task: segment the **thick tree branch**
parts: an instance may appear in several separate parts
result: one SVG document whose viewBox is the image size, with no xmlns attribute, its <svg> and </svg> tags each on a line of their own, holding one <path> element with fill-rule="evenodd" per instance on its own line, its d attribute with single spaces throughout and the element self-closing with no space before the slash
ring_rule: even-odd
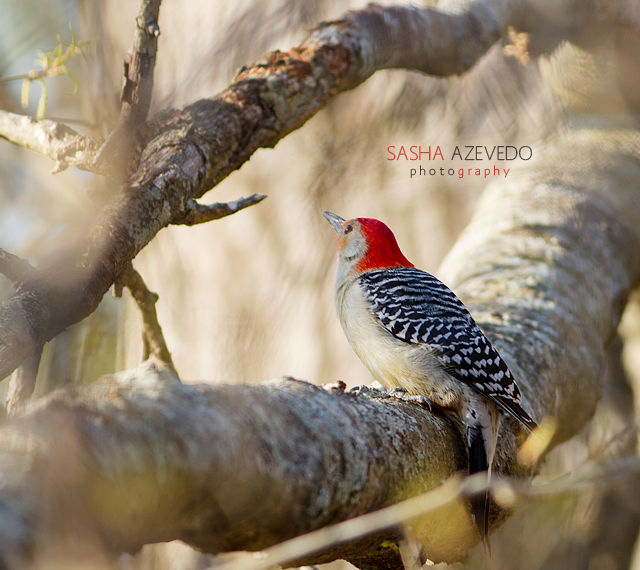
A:
<svg viewBox="0 0 640 570">
<path fill-rule="evenodd" d="M 274 52 L 250 67 L 242 70 L 232 85 L 216 97 L 199 101 L 182 110 L 163 113 L 147 131 L 145 146 L 135 172 L 124 187 L 103 210 L 89 239 L 78 245 L 77 251 L 68 253 L 64 265 L 58 263 L 48 278 L 49 286 L 43 288 L 42 283 L 26 283 L 23 291 L 9 299 L 0 309 L 0 324 L 13 323 L 0 331 L 0 378 L 11 372 L 34 346 L 47 342 L 65 328 L 90 314 L 117 277 L 137 253 L 165 226 L 188 219 L 193 202 L 245 162 L 258 148 L 274 146 L 280 139 L 303 124 L 338 93 L 358 85 L 379 69 L 404 67 L 441 75 L 463 72 L 482 56 L 528 3 L 476 0 L 460 13 L 450 14 L 428 8 L 371 6 L 363 10 L 347 13 L 342 19 L 319 26 L 301 45 L 286 52 Z"/>
<path fill-rule="evenodd" d="M 207 552 L 261 548 L 335 521 L 375 509 L 436 485 L 451 473 L 463 469 L 466 461 L 458 424 L 453 418 L 432 414 L 413 404 L 382 402 L 341 392 L 329 392 L 309 384 L 286 379 L 255 386 L 198 386 L 181 384 L 174 375 L 148 364 L 140 370 L 123 373 L 83 388 L 73 387 L 58 391 L 40 402 L 34 402 L 20 419 L 0 430 L 0 472 L 7 483 L 0 490 L 0 551 L 6 560 L 23 560 L 30 547 L 39 546 L 44 557 L 49 543 L 64 551 L 67 541 L 82 538 L 109 551 L 136 550 L 146 543 L 179 538 Z M 473 529 L 469 514 L 462 507 L 458 513 L 460 528 Z M 48 523 L 44 514 L 56 504 L 56 522 Z M 380 542 L 379 537 L 360 542 L 372 549 Z M 46 486 L 53 481 L 66 498 Z M 397 538 L 397 532 L 386 533 L 385 538 Z M 351 550 L 338 549 L 339 556 Z"/>
<path fill-rule="evenodd" d="M 525 168 L 519 170 L 517 179 L 488 185 L 474 217 L 442 265 L 441 275 L 462 298 L 505 357 L 512 368 L 538 419 L 551 415 L 559 420 L 556 442 L 572 437 L 590 418 L 601 395 L 601 376 L 607 345 L 613 337 L 628 296 L 640 278 L 640 198 L 629 182 L 640 175 L 640 155 L 637 135 L 632 132 L 579 131 L 558 139 Z M 589 164 L 589 177 L 584 176 L 584 164 Z"/>
</svg>

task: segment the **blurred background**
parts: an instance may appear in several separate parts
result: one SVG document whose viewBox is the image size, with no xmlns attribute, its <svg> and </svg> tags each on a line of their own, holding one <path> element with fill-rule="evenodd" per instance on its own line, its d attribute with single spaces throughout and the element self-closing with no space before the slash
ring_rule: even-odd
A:
<svg viewBox="0 0 640 570">
<path fill-rule="evenodd" d="M 335 317 L 332 300 L 335 235 L 320 213 L 326 208 L 344 217 L 378 217 L 394 230 L 404 252 L 417 266 L 436 273 L 438 265 L 469 218 L 486 182 L 474 177 L 409 176 L 410 162 L 386 160 L 388 145 L 421 145 L 451 149 L 456 145 L 529 145 L 536 154 L 548 139 L 571 127 L 577 119 L 547 77 L 553 74 L 554 58 L 527 65 L 503 54 L 503 45 L 497 45 L 465 76 L 438 80 L 407 71 L 381 71 L 360 87 L 335 99 L 311 120 L 272 149 L 261 149 L 241 168 L 203 198 L 203 202 L 227 201 L 256 192 L 269 195 L 265 202 L 225 219 L 194 227 L 165 228 L 133 261 L 151 289 L 160 295 L 157 312 L 176 366 L 185 382 L 254 383 L 285 374 L 319 384 L 341 379 L 351 385 L 371 382 L 367 372 L 350 349 Z M 357 0 L 238 0 L 234 2 L 165 0 L 161 8 L 159 45 L 152 110 L 181 106 L 215 94 L 230 83 L 237 69 L 272 49 L 287 49 L 301 42 L 314 24 L 366 4 Z M 69 23 L 80 40 L 95 40 L 89 58 L 75 57 L 69 66 L 80 86 L 76 95 L 69 77 L 48 79 L 46 117 L 64 121 L 82 132 L 101 138 L 117 119 L 123 61 L 131 45 L 138 2 L 131 0 L 0 0 L 0 79 L 34 70 L 38 50 L 53 49 L 58 34 L 69 41 Z M 519 510 L 494 538 L 495 568 L 640 568 L 633 555 L 640 517 L 636 482 L 535 502 Z M 68 240 L 77 238 L 80 220 L 92 219 L 91 192 L 109 189 L 101 178 L 72 169 L 52 176 L 52 161 L 0 140 L 0 246 L 37 264 Z M 137 365 L 141 356 L 140 316 L 126 292 L 121 300 L 108 294 L 96 312 L 46 345 L 36 385 L 39 395 L 67 382 L 89 382 L 101 375 Z M 633 395 L 625 369 L 640 371 L 640 305 L 635 299 L 625 314 L 622 340 L 615 342 L 605 380 L 612 398 L 602 404 L 592 425 L 576 438 L 556 449 L 545 463 L 541 477 L 556 477 L 594 460 L 636 452 L 636 431 L 625 429 L 635 417 Z M 123 568 L 191 570 L 206 567 L 212 560 L 178 543 L 145 548 L 139 556 L 123 558 Z M 21 109 L 21 81 L 0 83 L 0 108 L 35 114 L 41 86 L 33 84 L 28 109 Z M 0 277 L 0 300 L 11 294 L 11 283 Z M 480 552 L 474 552 L 464 567 L 480 567 Z M 337 562 L 322 568 L 348 568 L 347 563 Z M 517 161 L 508 165 L 517 180 Z M 582 98 L 581 118 L 589 113 Z"/>
</svg>

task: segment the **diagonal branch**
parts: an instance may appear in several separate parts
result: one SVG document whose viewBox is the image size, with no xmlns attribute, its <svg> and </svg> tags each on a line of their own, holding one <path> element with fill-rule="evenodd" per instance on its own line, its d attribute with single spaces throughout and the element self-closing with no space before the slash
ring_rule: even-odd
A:
<svg viewBox="0 0 640 570">
<path fill-rule="evenodd" d="M 141 313 L 143 324 L 143 361 L 147 360 L 152 357 L 169 367 L 172 372 L 177 374 L 158 319 L 155 306 L 159 296 L 148 289 L 141 275 L 130 265 L 120 276 L 116 285 L 117 296 L 121 295 L 121 287 L 125 286 L 129 290 Z"/>
<path fill-rule="evenodd" d="M 363 82 L 377 70 L 402 67 L 440 75 L 462 73 L 487 51 L 511 22 L 522 17 L 522 11 L 529 5 L 524 0 L 513 2 L 478 0 L 459 13 L 445 13 L 430 8 L 370 6 L 366 9 L 347 13 L 342 19 L 319 25 L 302 44 L 286 52 L 274 52 L 240 72 L 231 86 L 214 98 L 201 100 L 181 110 L 165 112 L 148 128 L 146 143 L 135 172 L 121 192 L 115 194 L 102 212 L 91 235 L 52 272 L 51 280 L 62 274 L 63 287 L 44 288 L 38 283 L 27 283 L 21 293 L 10 298 L 0 309 L 0 324 L 13 321 L 14 327 L 0 331 L 0 378 L 11 372 L 22 360 L 34 344 L 47 342 L 65 328 L 90 314 L 119 275 L 138 252 L 163 228 L 172 223 L 182 223 L 197 199 L 249 159 L 258 148 L 272 146 L 315 114 L 334 96 Z M 29 331 L 18 336 L 15 331 Z"/>
<path fill-rule="evenodd" d="M 228 563 L 218 564 L 207 570 L 232 570 L 241 566 L 244 570 L 269 570 L 278 566 L 286 567 L 294 561 L 311 559 L 315 553 L 322 552 L 376 533 L 406 525 L 410 527 L 420 517 L 452 505 L 456 502 L 491 489 L 491 494 L 506 508 L 512 508 L 529 498 L 552 497 L 561 494 L 574 494 L 604 486 L 612 486 L 621 481 L 632 479 L 640 475 L 640 458 L 632 456 L 603 465 L 590 466 L 548 482 L 533 484 L 529 481 L 502 476 L 488 484 L 483 473 L 465 477 L 454 476 L 433 490 L 372 512 L 294 538 L 264 550 L 258 558 L 242 553 Z"/>
</svg>

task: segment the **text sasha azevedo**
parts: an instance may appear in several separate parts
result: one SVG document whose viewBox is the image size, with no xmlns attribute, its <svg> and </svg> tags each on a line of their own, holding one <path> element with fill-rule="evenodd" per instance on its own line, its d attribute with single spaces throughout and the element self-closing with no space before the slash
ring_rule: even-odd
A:
<svg viewBox="0 0 640 570">
<path fill-rule="evenodd" d="M 499 145 L 489 147 L 481 145 L 465 145 L 463 146 L 456 146 L 450 154 L 450 160 L 477 161 L 489 160 L 508 161 L 519 159 L 527 161 L 532 158 L 532 148 L 528 146 Z M 445 160 L 444 152 L 439 145 L 434 147 L 417 145 L 407 146 L 403 145 L 397 146 L 391 145 L 386 148 L 387 152 L 387 160 L 391 161 L 396 160 L 414 161 L 423 160 Z"/>
</svg>

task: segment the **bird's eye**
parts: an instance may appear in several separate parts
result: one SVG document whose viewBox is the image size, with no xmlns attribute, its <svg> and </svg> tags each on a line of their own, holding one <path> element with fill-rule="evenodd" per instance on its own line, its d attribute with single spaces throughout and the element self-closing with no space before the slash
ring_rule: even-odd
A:
<svg viewBox="0 0 640 570">
<path fill-rule="evenodd" d="M 344 234 L 346 234 L 350 233 L 353 229 L 353 228 L 351 224 L 349 224 L 345 226 L 344 230 Z"/>
</svg>

